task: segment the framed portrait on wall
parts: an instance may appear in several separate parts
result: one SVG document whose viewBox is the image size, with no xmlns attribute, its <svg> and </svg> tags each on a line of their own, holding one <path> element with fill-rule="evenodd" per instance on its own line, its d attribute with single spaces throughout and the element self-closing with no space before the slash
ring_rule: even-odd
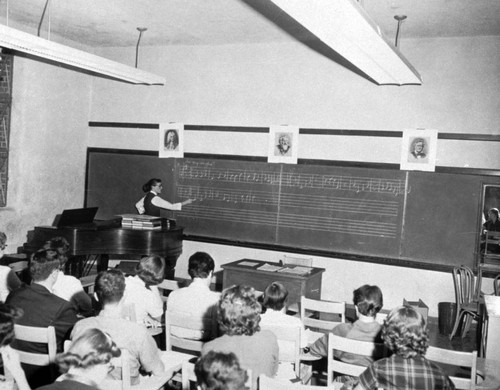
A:
<svg viewBox="0 0 500 390">
<path fill-rule="evenodd" d="M 403 131 L 400 168 L 401 170 L 407 170 L 434 171 L 436 162 L 437 140 L 437 130 L 427 129 L 408 129 Z"/>
<path fill-rule="evenodd" d="M 183 157 L 184 151 L 184 125 L 180 123 L 174 123 L 166 123 L 160 124 L 159 129 L 159 158 L 176 158 Z"/>
<path fill-rule="evenodd" d="M 297 164 L 298 147 L 299 145 L 298 139 L 299 131 L 298 127 L 294 126 L 280 125 L 282 126 L 274 126 L 270 127 L 268 149 L 268 162 L 273 163 L 282 163 Z"/>
</svg>

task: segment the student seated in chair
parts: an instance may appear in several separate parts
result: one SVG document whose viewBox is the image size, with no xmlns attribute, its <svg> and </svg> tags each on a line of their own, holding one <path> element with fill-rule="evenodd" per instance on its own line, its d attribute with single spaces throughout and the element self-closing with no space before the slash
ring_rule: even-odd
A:
<svg viewBox="0 0 500 390">
<path fill-rule="evenodd" d="M 55 329 L 58 351 L 62 351 L 64 342 L 68 337 L 74 325 L 78 320 L 74 306 L 67 301 L 53 294 L 52 289 L 58 277 L 60 265 L 58 252 L 51 250 L 39 250 L 33 254 L 30 265 L 30 272 L 32 280 L 31 285 L 25 285 L 18 289 L 11 292 L 7 298 L 6 303 L 23 310 L 24 315 L 16 322 L 20 325 L 45 328 L 52 325 Z M 43 366 L 23 365 L 29 383 L 33 388 L 50 383 L 55 379 L 52 374 L 51 366 Z M 16 340 L 12 343 L 14 348 L 28 352 L 39 353 L 47 353 L 46 345 L 37 343 Z"/>
<path fill-rule="evenodd" d="M 377 314 L 381 309 L 383 305 L 383 298 L 381 290 L 378 286 L 364 285 L 353 291 L 353 302 L 355 306 L 358 319 L 353 323 L 342 323 L 335 327 L 331 332 L 335 335 L 362 341 L 376 342 L 380 340 L 380 332 L 382 327 L 375 319 Z M 326 357 L 328 354 L 328 335 L 325 335 L 309 346 L 311 356 Z M 343 361 L 354 364 L 368 366 L 373 360 L 368 357 L 346 353 L 342 353 L 334 352 L 335 357 Z"/>
<path fill-rule="evenodd" d="M 222 293 L 218 308 L 218 321 L 222 336 L 204 344 L 202 351 L 202 355 L 211 351 L 232 352 L 237 356 L 242 368 L 252 370 L 252 388 L 257 390 L 257 377 L 262 374 L 271 377 L 277 374 L 279 358 L 279 349 L 276 336 L 270 330 L 260 330 L 260 320 L 261 306 L 256 299 L 255 290 L 251 287 L 243 285 L 239 286 L 235 285 L 226 289 Z"/>
<path fill-rule="evenodd" d="M 56 361 L 61 370 L 64 374 L 59 377 L 54 383 L 41 388 L 38 390 L 97 390 L 101 389 L 100 385 L 106 378 L 109 371 L 112 367 L 110 362 L 112 358 L 121 356 L 120 350 L 109 336 L 98 329 L 88 329 L 72 342 L 68 351 L 57 355 Z"/>
<path fill-rule="evenodd" d="M 117 269 L 99 272 L 95 282 L 95 291 L 96 299 L 101 303 L 103 308 L 97 317 L 90 317 L 79 321 L 75 326 L 71 335 L 72 340 L 77 339 L 86 329 L 96 328 L 110 335 L 120 349 L 127 349 L 130 353 L 130 361 L 131 383 L 136 384 L 140 383 L 139 369 L 160 376 L 164 371 L 164 366 L 161 360 L 158 348 L 153 338 L 145 327 L 134 322 L 121 318 L 123 299 L 125 287 L 125 278 L 122 272 Z M 114 369 L 110 374 L 111 378 L 121 379 L 121 373 Z"/>
<path fill-rule="evenodd" d="M 235 353 L 227 353 L 211 351 L 199 358 L 195 365 L 195 372 L 199 390 L 246 390 L 245 383 L 247 379 L 246 371 L 241 368 Z"/>
<path fill-rule="evenodd" d="M 216 318 L 217 309 L 220 293 L 211 291 L 209 287 L 211 282 L 215 265 L 213 258 L 208 254 L 204 252 L 195 252 L 189 259 L 188 268 L 188 272 L 192 279 L 191 284 L 187 287 L 176 290 L 171 292 L 168 298 L 167 307 L 167 312 L 177 312 L 189 314 L 198 318 L 209 317 Z M 210 340 L 217 336 L 209 333 L 209 329 L 191 330 L 172 327 L 172 334 L 178 337 L 196 340 Z"/>
<path fill-rule="evenodd" d="M 64 269 L 68 259 L 67 254 L 70 248 L 69 242 L 63 237 L 54 237 L 44 245 L 44 249 L 49 250 L 53 250 L 57 252 L 59 256 L 60 268 L 57 280 L 53 287 L 53 293 L 71 303 L 75 306 L 78 314 L 83 317 L 87 317 L 93 315 L 93 311 L 91 298 L 84 290 L 80 280 L 73 276 L 64 274 Z"/>
<path fill-rule="evenodd" d="M 127 276 L 125 282 L 126 284 L 124 296 L 124 300 L 125 304 L 131 304 L 134 306 L 137 323 L 150 327 L 157 327 L 161 326 L 161 318 L 164 312 L 162 299 L 157 285 L 163 281 L 165 269 L 165 261 L 161 256 L 152 255 L 143 257 L 140 261 L 137 267 L 135 276 Z"/>
<path fill-rule="evenodd" d="M 360 375 L 358 384 L 355 389 L 362 390 L 382 388 L 388 389 L 429 390 L 456 389 L 452 382 L 439 366 L 427 360 L 424 356 L 429 345 L 428 340 L 428 333 L 423 316 L 410 306 L 401 306 L 392 310 L 385 321 L 382 332 L 384 343 L 393 353 L 392 357 L 382 359 L 373 363 Z"/>
</svg>

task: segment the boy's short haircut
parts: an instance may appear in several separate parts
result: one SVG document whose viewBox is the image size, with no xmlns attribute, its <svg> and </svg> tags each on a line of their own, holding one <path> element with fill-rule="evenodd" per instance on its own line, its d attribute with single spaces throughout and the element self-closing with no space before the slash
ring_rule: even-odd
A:
<svg viewBox="0 0 500 390">
<path fill-rule="evenodd" d="M 266 288 L 263 295 L 263 303 L 264 307 L 274 310 L 280 311 L 284 307 L 289 293 L 285 286 L 279 282 L 274 282 L 269 285 Z"/>
<path fill-rule="evenodd" d="M 47 280 L 54 270 L 59 270 L 60 266 L 59 255 L 58 251 L 52 250 L 41 249 L 34 253 L 31 259 L 30 266 L 30 274 L 34 282 Z"/>
<path fill-rule="evenodd" d="M 425 321 L 422 315 L 410 306 L 402 306 L 394 309 L 390 312 L 386 320 L 382 329 L 382 336 L 384 340 L 384 344 L 397 355 L 406 358 L 413 357 L 417 355 L 425 356 L 428 346 L 428 333 Z"/>
<path fill-rule="evenodd" d="M 354 305 L 358 308 L 359 313 L 365 316 L 374 317 L 380 311 L 383 306 L 383 296 L 381 291 L 379 287 L 374 285 L 364 285 L 353 291 L 353 301 Z"/>
<path fill-rule="evenodd" d="M 114 303 L 119 302 L 122 298 L 124 294 L 125 288 L 125 279 L 124 275 L 121 270 L 115 269 L 111 269 L 106 271 L 101 271 L 97 276 L 95 282 L 95 292 L 97 295 L 99 302 L 103 305 L 109 303 Z"/>
<path fill-rule="evenodd" d="M 201 278 L 205 279 L 209 276 L 210 272 L 214 271 L 215 265 L 213 258 L 207 253 L 203 252 L 196 252 L 189 258 L 188 267 L 188 272 L 192 279 L 197 278 Z"/>
</svg>

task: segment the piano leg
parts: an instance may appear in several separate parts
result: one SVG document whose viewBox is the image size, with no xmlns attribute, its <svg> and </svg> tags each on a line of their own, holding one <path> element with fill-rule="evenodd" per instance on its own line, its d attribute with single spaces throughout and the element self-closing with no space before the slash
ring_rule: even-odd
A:
<svg viewBox="0 0 500 390">
<path fill-rule="evenodd" d="M 97 262 L 97 272 L 99 272 L 104 271 L 108 269 L 109 257 L 109 255 L 105 254 L 101 254 L 98 259 Z"/>
<path fill-rule="evenodd" d="M 164 278 L 167 279 L 171 280 L 175 280 L 174 275 L 175 277 L 175 268 L 177 260 L 179 256 L 180 255 L 167 255 L 165 258 L 165 265 L 166 265 L 165 269 Z"/>
</svg>

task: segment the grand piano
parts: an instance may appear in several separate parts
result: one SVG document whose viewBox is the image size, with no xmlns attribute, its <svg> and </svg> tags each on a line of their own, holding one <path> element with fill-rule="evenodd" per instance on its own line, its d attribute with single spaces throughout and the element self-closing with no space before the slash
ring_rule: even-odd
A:
<svg viewBox="0 0 500 390">
<path fill-rule="evenodd" d="M 165 279 L 173 279 L 177 260 L 182 251 L 183 227 L 159 230 L 137 230 L 118 227 L 97 228 L 91 228 L 39 226 L 28 232 L 28 242 L 24 244 L 24 248 L 28 255 L 38 250 L 50 239 L 57 236 L 66 238 L 71 246 L 69 254 L 68 269 L 69 273 L 78 277 L 84 276 L 93 262 L 97 262 L 97 270 L 99 271 L 107 268 L 107 263 L 110 255 L 134 255 L 138 257 L 150 254 L 156 254 L 164 257 L 166 261 Z"/>
</svg>

